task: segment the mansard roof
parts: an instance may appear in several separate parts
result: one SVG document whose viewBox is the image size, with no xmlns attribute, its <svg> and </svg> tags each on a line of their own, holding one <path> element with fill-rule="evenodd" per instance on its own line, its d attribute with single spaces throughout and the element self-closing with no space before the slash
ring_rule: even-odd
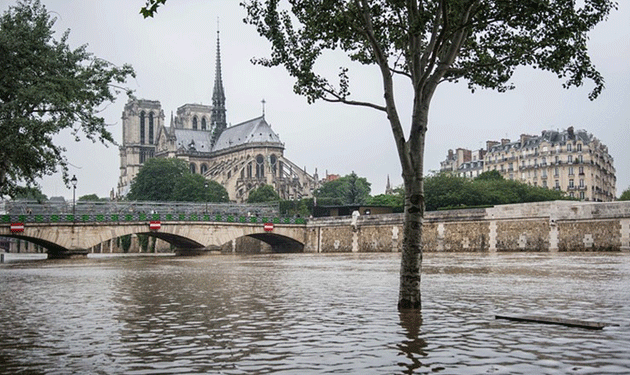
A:
<svg viewBox="0 0 630 375">
<path fill-rule="evenodd" d="M 182 149 L 188 151 L 207 152 L 211 152 L 211 143 L 212 133 L 208 131 L 187 129 L 171 128 L 173 136 L 174 134 L 176 141 L 175 147 L 178 150 Z"/>
<path fill-rule="evenodd" d="M 491 147 L 488 152 L 495 152 L 508 151 L 512 149 L 518 150 L 525 149 L 532 149 L 539 146 L 541 143 L 546 142 L 555 145 L 564 145 L 568 142 L 573 141 L 580 141 L 584 144 L 589 144 L 596 139 L 585 130 L 579 130 L 575 131 L 571 128 L 563 131 L 547 130 L 543 131 L 540 136 L 535 136 L 523 135 L 520 140 L 503 144 L 500 143 Z"/>
<path fill-rule="evenodd" d="M 212 151 L 219 151 L 243 145 L 258 143 L 265 143 L 271 146 L 284 147 L 284 144 L 280 141 L 279 137 L 271 128 L 269 124 L 265 120 L 262 116 L 227 128 L 222 132 Z"/>
</svg>

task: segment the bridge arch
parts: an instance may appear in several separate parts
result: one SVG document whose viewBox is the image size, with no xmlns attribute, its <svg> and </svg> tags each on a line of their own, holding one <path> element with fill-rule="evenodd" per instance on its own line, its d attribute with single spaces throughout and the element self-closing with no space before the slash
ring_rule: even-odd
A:
<svg viewBox="0 0 630 375">
<path fill-rule="evenodd" d="M 0 225 L 0 236 L 20 238 L 44 247 L 48 249 L 49 257 L 63 257 L 63 252 L 70 252 L 86 254 L 90 248 L 125 235 L 141 234 L 161 239 L 171 244 L 178 250 L 193 250 L 199 252 L 210 250 L 216 251 L 220 249 L 222 245 L 241 237 L 247 236 L 266 243 L 270 245 L 273 252 L 277 253 L 296 252 L 304 252 L 305 235 L 305 224 L 279 224 L 274 227 L 273 232 L 266 232 L 261 223 L 236 223 L 195 221 L 163 222 L 158 230 L 150 229 L 149 222 L 86 223 L 27 223 L 22 233 L 12 233 L 7 226 Z"/>
</svg>

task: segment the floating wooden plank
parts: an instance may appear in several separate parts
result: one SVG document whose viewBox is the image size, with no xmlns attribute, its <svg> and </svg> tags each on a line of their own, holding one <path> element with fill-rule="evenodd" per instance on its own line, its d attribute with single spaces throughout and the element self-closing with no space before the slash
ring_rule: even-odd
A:
<svg viewBox="0 0 630 375">
<path fill-rule="evenodd" d="M 495 315 L 495 319 L 503 319 L 515 321 L 526 322 L 532 322 L 546 324 L 562 325 L 570 327 L 576 327 L 595 330 L 600 330 L 608 326 L 613 326 L 614 324 L 578 320 L 570 319 L 547 317 L 522 315 L 520 316 Z"/>
</svg>

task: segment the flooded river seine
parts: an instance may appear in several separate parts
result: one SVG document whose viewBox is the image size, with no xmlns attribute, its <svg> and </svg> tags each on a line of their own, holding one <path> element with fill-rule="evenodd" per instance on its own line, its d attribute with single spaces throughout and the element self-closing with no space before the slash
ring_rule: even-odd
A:
<svg viewBox="0 0 630 375">
<path fill-rule="evenodd" d="M 11 262 L 0 265 L 0 373 L 55 374 L 271 374 L 630 374 L 630 254 L 429 254 L 425 255 L 422 280 L 423 308 L 421 316 L 400 314 L 396 309 L 400 255 L 396 254 L 347 254 L 337 255 L 303 254 L 244 256 L 225 255 L 197 258 L 155 257 L 95 257 L 84 260 Z M 599 331 L 553 325 L 495 320 L 495 314 L 531 314 L 619 324 Z"/>
</svg>

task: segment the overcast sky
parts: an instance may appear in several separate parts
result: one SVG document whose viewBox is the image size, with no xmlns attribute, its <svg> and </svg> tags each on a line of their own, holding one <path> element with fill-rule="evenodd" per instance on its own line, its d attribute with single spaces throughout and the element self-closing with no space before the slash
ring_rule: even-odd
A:
<svg viewBox="0 0 630 375">
<path fill-rule="evenodd" d="M 195 1 L 189 0 L 169 0 L 154 19 L 143 19 L 139 11 L 145 0 L 41 0 L 58 18 L 55 28 L 59 37 L 64 30 L 70 29 L 69 43 L 74 47 L 87 43 L 90 52 L 115 64 L 130 63 L 134 68 L 138 77 L 128 83 L 137 97 L 161 101 L 168 126 L 171 111 L 186 103 L 211 104 L 215 65 L 217 17 L 220 21 L 223 74 L 228 123 L 236 124 L 261 115 L 263 98 L 266 102 L 266 118 L 285 144 L 285 156 L 311 173 L 317 168 L 320 178 L 327 172 L 344 175 L 354 171 L 372 183 L 372 195 L 383 193 L 388 174 L 394 187 L 402 183 L 400 166 L 388 121 L 384 114 L 375 110 L 321 102 L 311 105 L 292 91 L 293 82 L 282 68 L 267 68 L 250 64 L 250 58 L 269 56 L 269 43 L 258 35 L 253 27 L 242 22 L 245 13 L 236 0 Z M 592 102 L 586 98 L 593 86 L 589 81 L 581 88 L 566 90 L 553 74 L 526 68 L 519 68 L 513 78 L 517 89 L 503 94 L 485 90 L 470 93 L 465 83 L 440 85 L 431 106 L 425 157 L 425 171 L 438 170 L 449 149 L 461 147 L 472 149 L 484 148 L 486 140 L 515 139 L 522 133 L 538 135 L 545 129 L 586 129 L 608 146 L 617 172 L 617 196 L 630 185 L 630 3 L 624 0 L 606 22 L 598 26 L 590 35 L 589 52 L 595 65 L 605 78 L 607 87 L 596 101 Z M 120 160 L 117 146 L 108 147 L 85 140 L 76 144 L 70 135 L 63 133 L 55 139 L 66 147 L 71 173 L 78 178 L 77 196 L 94 193 L 101 197 L 108 195 L 118 183 Z M 351 91 L 357 100 L 371 100 L 382 104 L 382 89 L 376 68 L 353 66 Z M 124 93 L 103 112 L 116 141 L 122 141 L 121 113 L 127 99 Z M 58 174 L 42 180 L 43 192 L 49 196 L 73 196 Z M 405 81 L 399 80 L 397 98 L 402 117 L 408 122 L 411 96 Z M 336 76 L 338 67 L 345 62 L 342 55 L 330 54 L 321 63 L 319 68 Z M 0 0 L 0 11 L 4 12 L 14 1 Z"/>
</svg>

